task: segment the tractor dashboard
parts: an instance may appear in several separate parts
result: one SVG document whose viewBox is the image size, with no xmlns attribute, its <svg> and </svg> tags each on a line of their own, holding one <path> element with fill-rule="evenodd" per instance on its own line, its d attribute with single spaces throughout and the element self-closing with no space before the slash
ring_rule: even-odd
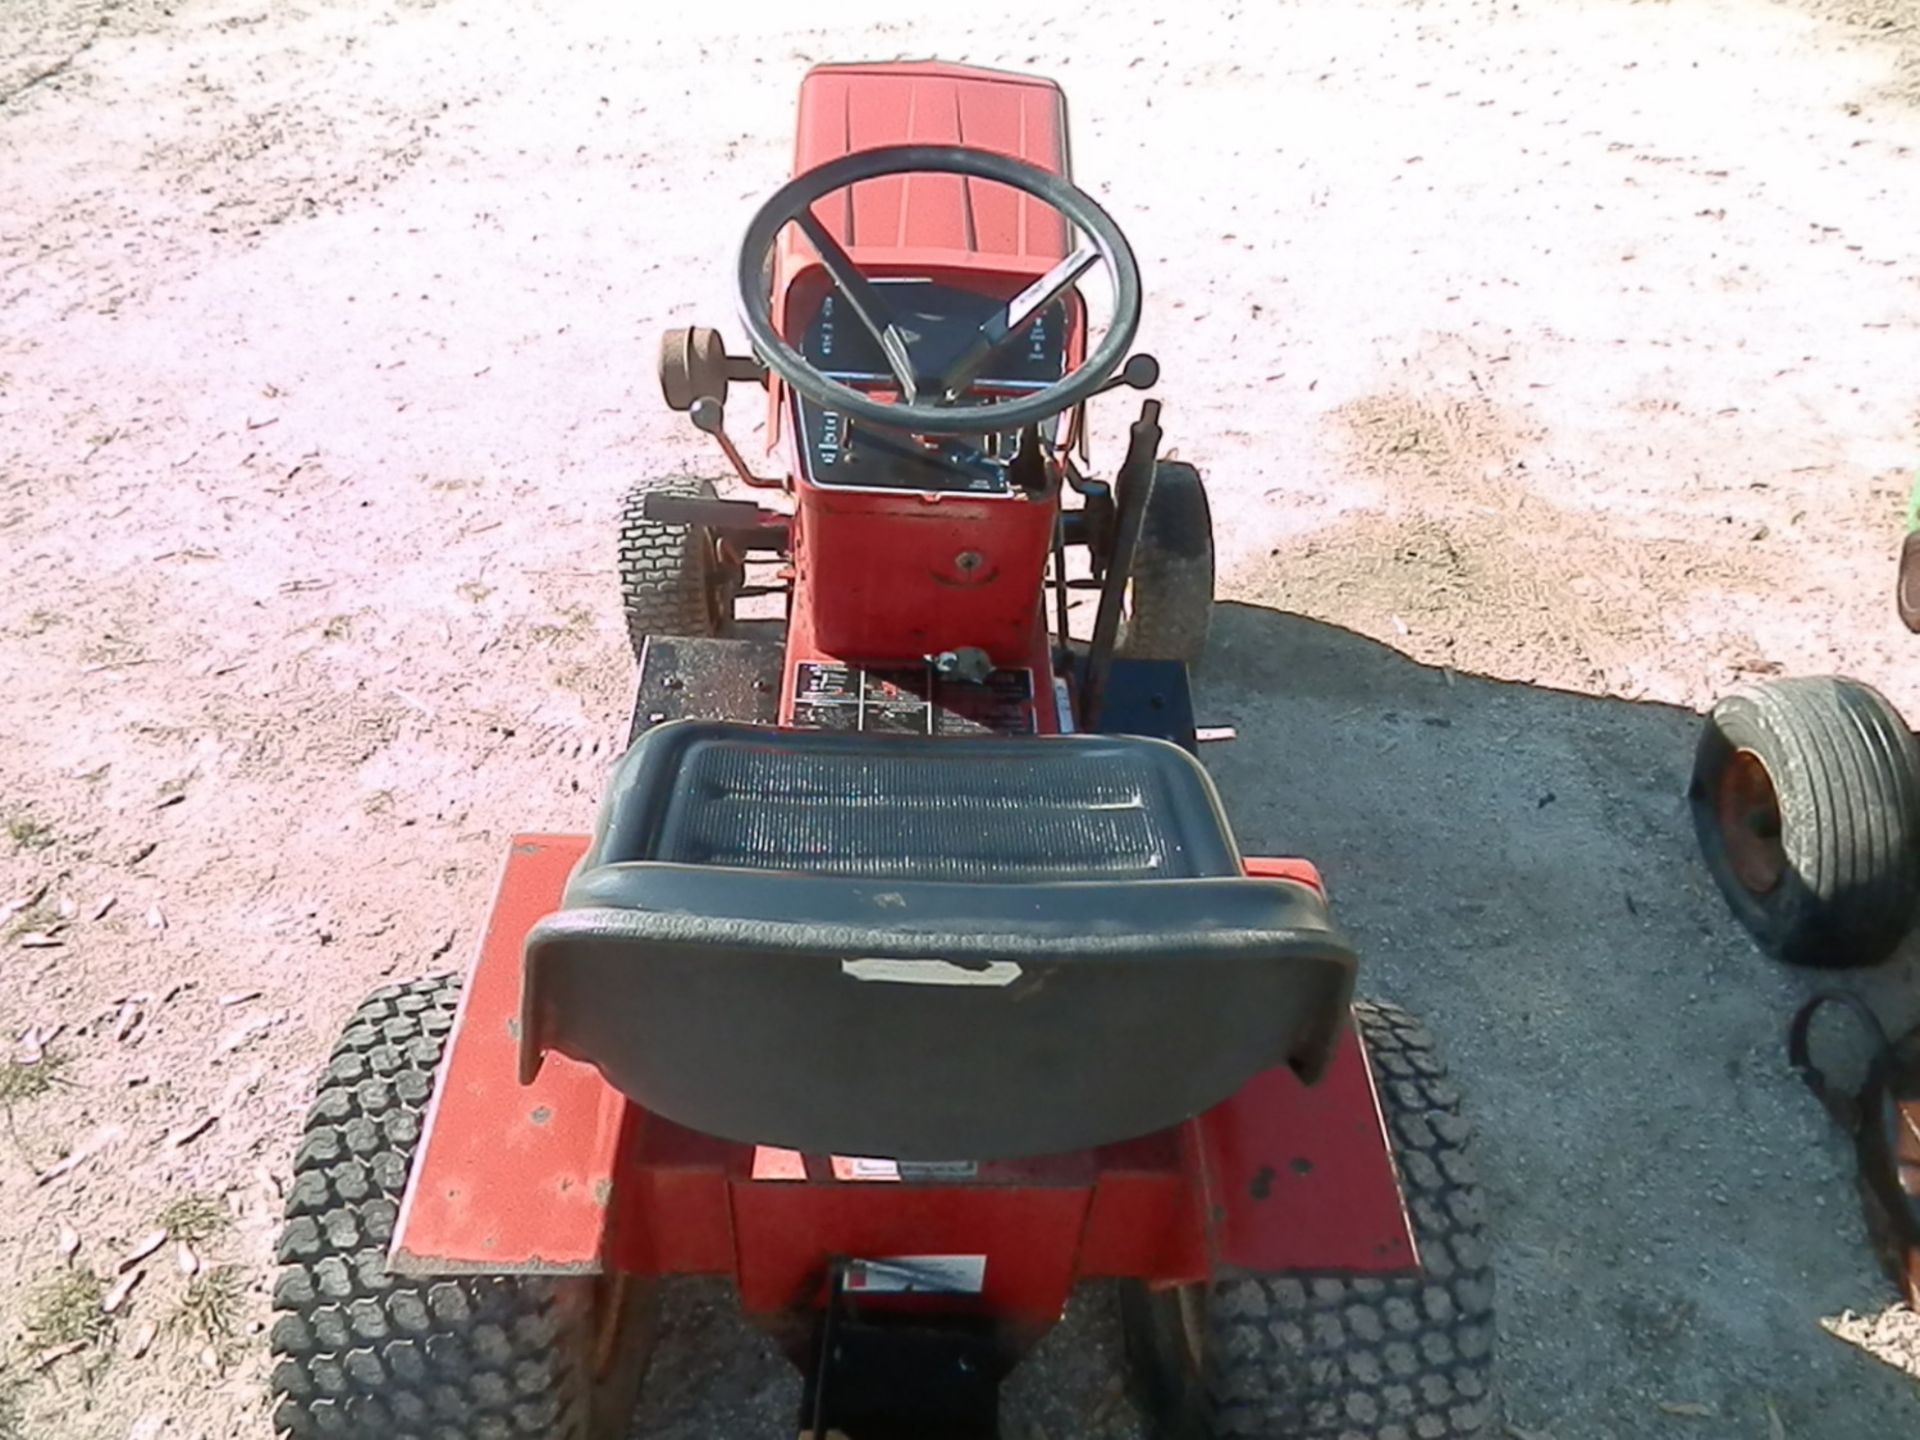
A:
<svg viewBox="0 0 1920 1440">
<path fill-rule="evenodd" d="M 997 467 L 966 468 L 931 454 L 920 459 L 908 437 L 854 432 L 843 414 L 795 393 L 796 429 L 808 480 L 828 488 L 895 489 L 996 494 L 1008 491 L 1008 480 Z M 983 322 L 1008 303 L 1003 299 L 924 278 L 877 279 L 902 325 L 912 333 L 912 352 L 936 376 L 975 339 Z M 1058 382 L 1065 371 L 1070 320 L 1068 301 L 1062 300 L 1042 311 L 1019 340 L 1005 345 L 962 397 L 975 403 L 1036 393 Z M 798 345 L 806 360 L 828 378 L 868 391 L 895 393 L 898 385 L 877 342 L 837 292 L 828 291 Z M 1017 434 L 971 437 L 964 444 L 988 457 L 1011 455 Z"/>
</svg>

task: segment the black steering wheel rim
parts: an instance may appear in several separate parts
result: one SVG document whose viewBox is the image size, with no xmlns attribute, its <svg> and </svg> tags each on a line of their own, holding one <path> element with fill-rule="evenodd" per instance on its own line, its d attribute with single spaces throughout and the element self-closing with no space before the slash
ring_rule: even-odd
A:
<svg viewBox="0 0 1920 1440">
<path fill-rule="evenodd" d="M 771 370 L 802 395 L 830 409 L 871 424 L 933 436 L 961 436 L 1017 430 L 1053 418 L 1092 396 L 1122 366 L 1137 330 L 1142 310 L 1140 276 L 1132 249 L 1116 223 L 1093 198 L 1059 175 L 1008 156 L 962 146 L 900 145 L 855 152 L 827 162 L 793 178 L 766 200 L 749 224 L 739 255 L 738 281 L 742 321 L 755 351 Z M 1038 394 L 990 404 L 950 405 L 883 403 L 818 371 L 776 331 L 767 267 L 780 233 L 822 198 L 863 181 L 915 173 L 951 174 L 999 182 L 1051 206 L 1086 236 L 1112 276 L 1115 314 L 1106 334 L 1078 368 Z"/>
</svg>

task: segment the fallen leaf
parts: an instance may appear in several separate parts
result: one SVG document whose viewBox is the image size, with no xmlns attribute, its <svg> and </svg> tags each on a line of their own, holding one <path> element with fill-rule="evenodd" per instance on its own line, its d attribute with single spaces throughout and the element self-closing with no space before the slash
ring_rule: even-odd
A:
<svg viewBox="0 0 1920 1440">
<path fill-rule="evenodd" d="M 182 1241 L 176 1245 L 175 1255 L 176 1267 L 181 1276 L 191 1277 L 197 1273 L 200 1267 L 200 1263 L 196 1254 L 186 1242 Z"/>
<path fill-rule="evenodd" d="M 123 1275 L 109 1290 L 101 1302 L 101 1310 L 108 1315 L 115 1314 L 123 1307 L 133 1290 L 137 1286 L 144 1274 L 144 1270 L 134 1269 Z"/>
<path fill-rule="evenodd" d="M 1692 1418 L 1710 1418 L 1716 1413 L 1711 1406 L 1697 1402 L 1676 1402 L 1664 1401 L 1659 1403 L 1659 1408 L 1666 1413 L 1677 1416 Z"/>
<path fill-rule="evenodd" d="M 102 920 L 114 907 L 117 902 L 117 896 L 108 896 L 102 900 L 92 913 L 90 919 L 95 922 Z"/>
<path fill-rule="evenodd" d="M 81 1240 L 76 1230 L 65 1222 L 61 1222 L 58 1229 L 57 1248 L 62 1260 L 70 1263 L 80 1247 Z"/>
<path fill-rule="evenodd" d="M 38 1352 L 33 1358 L 34 1369 L 45 1369 L 60 1359 L 78 1352 L 86 1347 L 86 1341 L 72 1341 Z"/>
<path fill-rule="evenodd" d="M 167 1138 L 168 1145 L 172 1148 L 180 1148 L 196 1139 L 212 1127 L 216 1123 L 218 1116 L 209 1113 L 189 1125 L 170 1134 Z"/>
<path fill-rule="evenodd" d="M 146 1236 L 119 1262 L 118 1269 L 124 1273 L 152 1255 L 164 1245 L 168 1238 L 168 1232 L 163 1228 L 154 1231 Z"/>
<path fill-rule="evenodd" d="M 35 1186 L 48 1184 L 71 1173 L 102 1150 L 124 1138 L 124 1128 L 117 1125 L 101 1126 L 65 1157 L 36 1177 Z"/>
<path fill-rule="evenodd" d="M 133 1332 L 130 1341 L 130 1355 L 136 1359 L 141 1358 L 150 1348 L 157 1337 L 158 1327 L 153 1321 L 142 1321 Z"/>
<path fill-rule="evenodd" d="M 231 992 L 219 996 L 216 1003 L 222 1007 L 232 1007 L 260 997 L 262 992 L 258 990 Z"/>
<path fill-rule="evenodd" d="M 1770 1397 L 1765 1397 L 1765 1403 L 1768 1419 L 1768 1428 L 1769 1440 L 1787 1440 L 1787 1430 L 1777 1411 L 1773 1401 Z"/>
<path fill-rule="evenodd" d="M 9 902 L 0 907 L 0 922 L 8 919 L 37 905 L 44 897 L 50 888 L 50 882 L 43 882 L 37 889 L 23 897 Z"/>
<path fill-rule="evenodd" d="M 219 1042 L 218 1053 L 224 1055 L 236 1052 L 288 1018 L 288 1011 L 279 1011 L 272 1014 L 251 1019 L 227 1032 Z"/>
</svg>

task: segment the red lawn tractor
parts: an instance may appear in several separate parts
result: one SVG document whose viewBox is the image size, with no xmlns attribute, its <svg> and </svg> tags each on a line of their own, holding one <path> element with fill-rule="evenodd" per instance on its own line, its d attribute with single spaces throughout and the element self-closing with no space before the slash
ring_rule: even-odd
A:
<svg viewBox="0 0 1920 1440">
<path fill-rule="evenodd" d="M 631 746 L 612 774 L 592 836 L 525 834 L 512 841 L 489 924 L 468 974 L 388 986 L 361 1006 L 335 1051 L 298 1152 L 275 1297 L 277 1423 L 299 1437 L 610 1440 L 625 1433 L 647 1364 L 660 1276 L 719 1276 L 805 1374 L 797 1433 L 851 1440 L 995 1436 L 998 1383 L 1087 1281 L 1117 1283 L 1130 1364 L 1158 1433 L 1188 1437 L 1480 1436 L 1490 1424 L 1491 1283 L 1464 1120 L 1425 1030 L 1394 1007 L 1353 1001 L 1354 961 L 1310 863 L 1242 856 L 1196 749 L 1186 665 L 1204 641 L 1213 580 L 1210 523 L 1199 473 L 1159 457 L 1159 404 L 1144 400 L 1111 483 L 1087 475 L 1087 402 L 1158 379 L 1150 358 L 1129 354 L 1143 299 L 1135 257 L 1113 219 L 1070 180 L 1064 96 L 1045 80 L 923 63 L 821 67 L 803 82 L 795 174 L 754 216 L 737 267 L 750 358 L 728 357 L 712 330 L 672 332 L 662 351 L 663 390 L 772 503 L 719 499 L 711 481 L 674 477 L 638 487 L 621 533 L 621 582 L 641 664 Z M 739 386 L 764 388 L 783 477 L 759 479 L 726 434 L 726 399 Z M 782 593 L 776 638 L 733 621 L 739 599 Z M 1079 586 L 1099 596 L 1090 639 L 1069 636 L 1068 597 Z M 1080 286 L 1103 268 L 1111 297 L 1101 325 Z"/>
</svg>

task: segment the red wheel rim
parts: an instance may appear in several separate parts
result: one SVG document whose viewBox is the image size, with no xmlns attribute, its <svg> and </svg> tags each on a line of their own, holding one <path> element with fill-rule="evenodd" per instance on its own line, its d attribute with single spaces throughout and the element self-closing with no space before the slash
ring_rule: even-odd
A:
<svg viewBox="0 0 1920 1440">
<path fill-rule="evenodd" d="M 1735 752 L 1720 779 L 1715 802 L 1722 839 L 1732 871 L 1743 887 L 1757 896 L 1771 893 L 1781 882 L 1788 864 L 1782 837 L 1782 821 L 1777 792 L 1764 763 L 1754 751 L 1742 749 Z"/>
</svg>

